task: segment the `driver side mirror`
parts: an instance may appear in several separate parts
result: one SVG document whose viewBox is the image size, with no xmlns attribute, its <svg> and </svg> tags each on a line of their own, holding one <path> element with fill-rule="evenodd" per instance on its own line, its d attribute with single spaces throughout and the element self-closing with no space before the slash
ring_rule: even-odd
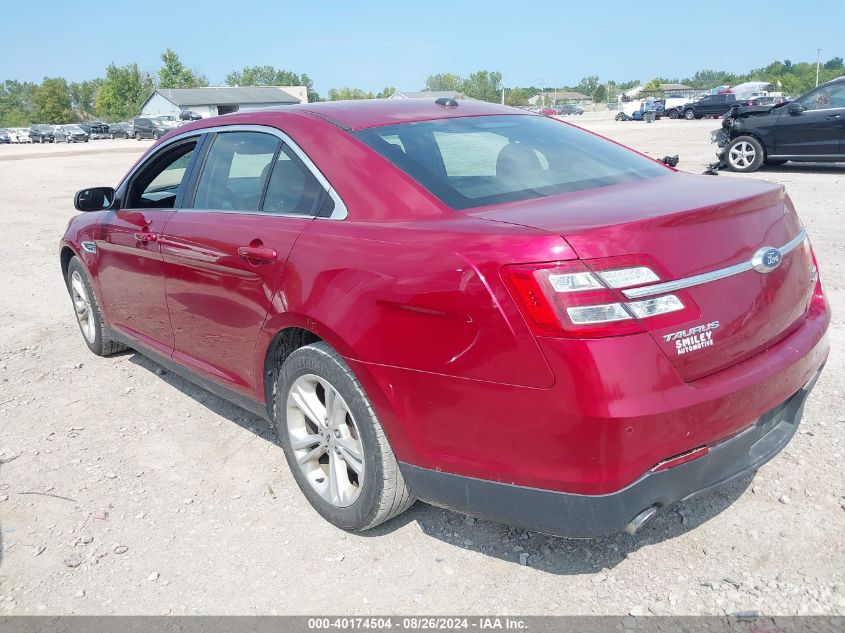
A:
<svg viewBox="0 0 845 633">
<path fill-rule="evenodd" d="M 788 108 L 788 112 L 792 115 L 797 115 L 802 113 L 805 109 L 805 107 L 799 103 L 794 102 L 789 104 Z"/>
<path fill-rule="evenodd" d="M 79 211 L 86 212 L 101 211 L 109 208 L 114 200 L 115 196 L 115 190 L 110 187 L 96 187 L 78 191 L 75 195 L 74 200 L 74 206 Z"/>
</svg>

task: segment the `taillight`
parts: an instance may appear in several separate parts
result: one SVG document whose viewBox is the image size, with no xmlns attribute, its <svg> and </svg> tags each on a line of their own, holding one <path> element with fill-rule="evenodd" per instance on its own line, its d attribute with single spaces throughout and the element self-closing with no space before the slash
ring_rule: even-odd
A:
<svg viewBox="0 0 845 633">
<path fill-rule="evenodd" d="M 811 306 L 818 310 L 822 310 L 826 309 L 826 301 L 818 268 L 818 262 L 808 235 L 805 239 L 805 245 L 809 252 L 811 264 L 810 265 L 810 280 L 813 285 L 813 293 L 811 301 Z"/>
<path fill-rule="evenodd" d="M 667 294 L 630 302 L 621 294 L 620 289 L 650 284 L 662 279 L 653 262 L 643 257 L 626 257 L 584 262 L 579 260 L 549 263 L 513 265 L 504 268 L 503 275 L 507 285 L 528 319 L 532 328 L 537 335 L 580 338 L 622 335 L 654 329 L 689 320 L 698 316 L 698 309 L 689 297 L 682 293 Z"/>
</svg>

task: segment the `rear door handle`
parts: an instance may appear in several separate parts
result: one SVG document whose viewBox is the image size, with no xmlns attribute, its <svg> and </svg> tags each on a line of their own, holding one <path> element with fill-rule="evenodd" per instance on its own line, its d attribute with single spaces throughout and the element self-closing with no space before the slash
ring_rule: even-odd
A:
<svg viewBox="0 0 845 633">
<path fill-rule="evenodd" d="M 838 120 L 842 118 L 842 115 L 838 114 L 834 115 L 832 115 L 827 117 L 827 120 Z"/>
<path fill-rule="evenodd" d="M 138 241 L 145 242 L 153 242 L 157 241 L 158 237 L 156 233 L 149 232 L 143 231 L 145 232 L 137 232 L 133 235 Z"/>
<path fill-rule="evenodd" d="M 277 260 L 277 253 L 275 249 L 261 246 L 243 246 L 238 248 L 238 253 L 242 258 L 252 262 L 270 263 Z"/>
</svg>

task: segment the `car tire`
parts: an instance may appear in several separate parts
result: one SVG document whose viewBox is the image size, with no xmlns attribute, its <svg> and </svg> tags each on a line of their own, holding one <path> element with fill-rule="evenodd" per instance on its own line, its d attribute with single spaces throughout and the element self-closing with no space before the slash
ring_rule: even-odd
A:
<svg viewBox="0 0 845 633">
<path fill-rule="evenodd" d="M 88 274 L 78 257 L 74 256 L 69 263 L 66 275 L 66 284 L 84 341 L 90 350 L 98 356 L 106 356 L 127 350 L 126 346 L 111 339 L 106 335 L 102 313 L 92 288 Z"/>
<path fill-rule="evenodd" d="M 142 136 L 140 132 L 136 132 L 135 135 L 136 140 L 138 141 L 142 140 Z"/>
<path fill-rule="evenodd" d="M 684 111 L 683 115 L 686 120 L 693 120 L 698 117 L 696 117 L 694 110 L 690 109 L 688 109 Z"/>
<path fill-rule="evenodd" d="M 762 164 L 765 158 L 765 152 L 763 147 L 759 140 L 751 136 L 743 135 L 731 140 L 725 149 L 725 161 L 729 170 L 741 173 L 748 173 L 756 171 Z"/>
<path fill-rule="evenodd" d="M 293 476 L 306 498 L 320 515 L 335 526 L 348 531 L 364 531 L 391 519 L 411 507 L 415 500 L 400 471 L 398 463 L 376 414 L 360 383 L 341 356 L 325 342 L 317 342 L 299 348 L 290 354 L 281 367 L 273 396 L 273 418 L 277 424 L 277 433 Z M 333 423 L 328 410 L 335 411 Z"/>
<path fill-rule="evenodd" d="M 671 110 L 668 114 L 669 118 L 673 120 L 675 120 L 679 118 L 679 114 L 677 110 Z"/>
<path fill-rule="evenodd" d="M 110 133 L 110 136 L 111 140 L 115 140 L 116 138 L 116 137 L 114 133 Z"/>
<path fill-rule="evenodd" d="M 624 114 L 620 112 L 615 116 L 615 120 L 618 121 L 623 121 L 624 119 Z"/>
</svg>

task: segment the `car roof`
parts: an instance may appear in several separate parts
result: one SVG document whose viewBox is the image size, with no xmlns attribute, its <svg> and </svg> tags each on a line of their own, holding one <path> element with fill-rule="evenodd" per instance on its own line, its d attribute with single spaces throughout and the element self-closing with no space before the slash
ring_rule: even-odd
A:
<svg viewBox="0 0 845 633">
<path fill-rule="evenodd" d="M 507 114 L 532 115 L 520 109 L 474 100 L 457 100 L 457 106 L 439 105 L 434 99 L 420 98 L 412 99 L 376 99 L 323 102 L 279 107 L 278 111 L 299 111 L 318 116 L 344 128 L 355 130 L 381 126 L 430 120 L 472 116 Z"/>
</svg>

